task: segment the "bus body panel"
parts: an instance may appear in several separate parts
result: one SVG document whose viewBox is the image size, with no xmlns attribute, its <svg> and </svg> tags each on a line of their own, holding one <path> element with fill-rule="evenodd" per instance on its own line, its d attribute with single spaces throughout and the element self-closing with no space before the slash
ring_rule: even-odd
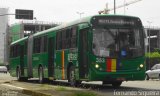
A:
<svg viewBox="0 0 160 96">
<path fill-rule="evenodd" d="M 107 81 L 118 80 L 122 81 L 135 80 L 144 80 L 145 72 L 145 59 L 144 54 L 139 55 L 134 57 L 128 58 L 119 55 L 111 57 L 96 56 L 93 52 L 93 48 L 94 46 L 93 42 L 94 38 L 94 32 L 98 32 L 95 30 L 104 30 L 107 32 L 106 30 L 110 30 L 110 33 L 114 32 L 120 34 L 114 30 L 123 31 L 129 30 L 129 28 L 133 28 L 134 22 L 130 21 L 129 22 L 129 18 L 136 18 L 138 17 L 122 16 L 119 17 L 128 18 L 123 20 L 128 20 L 128 21 L 118 21 L 118 24 L 124 23 L 128 24 L 132 24 L 130 26 L 128 25 L 122 24 L 122 26 L 118 27 L 117 28 L 118 25 L 114 26 L 114 25 L 117 21 L 116 22 L 111 20 L 112 21 L 104 20 L 108 17 L 112 17 L 116 18 L 116 16 L 112 15 L 98 15 L 79 20 L 74 22 L 67 25 L 59 26 L 55 28 L 52 28 L 48 30 L 34 34 L 26 39 L 19 40 L 11 44 L 11 46 L 14 46 L 14 44 L 19 44 L 24 45 L 24 41 L 28 41 L 28 48 L 27 55 L 24 55 L 23 59 L 24 63 L 24 77 L 28 77 L 30 78 L 35 77 L 39 77 L 38 73 L 38 69 L 41 65 L 43 68 L 44 78 L 48 78 L 54 80 L 56 79 L 61 80 L 67 80 L 68 78 L 69 67 L 74 65 L 75 69 L 76 80 L 95 81 Z M 34 39 L 37 38 L 47 36 L 47 41 L 45 42 L 47 47 L 47 51 L 46 52 L 34 53 L 33 46 L 34 48 Z M 10 66 L 11 70 L 10 71 L 12 76 L 15 76 L 16 72 L 16 67 L 20 65 L 20 57 L 16 57 L 14 58 L 10 58 Z M 65 40 L 62 39 L 59 43 L 58 40 L 58 34 L 60 34 L 60 36 L 66 35 Z M 67 44 L 71 44 L 72 40 L 77 44 L 73 46 L 75 47 L 69 47 L 71 48 L 66 47 Z M 104 24 L 108 23 L 110 21 L 111 25 L 104 26 Z M 70 39 L 70 43 L 66 43 L 66 42 L 69 37 Z M 127 54 L 125 52 L 121 51 L 121 55 Z M 136 27 L 138 26 L 137 24 L 135 28 L 142 28 L 142 26 Z M 71 37 L 71 36 L 76 34 L 76 37 L 72 38 Z M 58 44 L 61 44 L 60 48 L 58 48 Z M 73 34 L 73 30 L 75 31 L 76 29 L 76 33 Z M 66 34 L 70 34 L 68 38 Z M 141 63 L 144 67 L 140 67 Z M 97 22 L 101 23 L 99 26 Z M 101 17 L 105 17 L 102 20 Z M 94 23 L 92 20 L 95 19 Z M 136 49 L 131 48 L 135 51 Z M 54 47 L 55 48 L 50 48 L 50 47 Z M 135 22 L 139 22 L 141 21 L 137 21 Z M 140 38 L 144 38 L 143 36 Z M 65 45 L 65 48 L 63 48 L 64 46 Z M 76 39 L 76 41 L 73 40 Z M 20 43 L 23 42 L 23 44 Z M 106 54 L 108 54 L 107 51 Z M 138 20 L 140 19 L 135 19 Z M 102 24 L 103 26 L 100 25 Z M 49 53 L 52 52 L 54 53 Z"/>
<path fill-rule="evenodd" d="M 131 80 L 144 80 L 145 76 L 145 68 L 146 67 L 140 68 L 140 66 L 142 63 L 145 67 L 145 59 L 144 57 L 135 58 L 131 60 L 122 60 L 121 63 L 121 69 L 112 70 L 110 70 L 114 72 L 107 72 L 107 62 L 105 58 L 105 61 L 99 59 L 103 59 L 98 57 L 98 60 L 95 56 L 95 58 L 90 58 L 92 62 L 92 65 L 90 71 L 90 75 L 89 77 L 90 81 L 101 81 L 106 80 L 110 81 L 119 79 L 123 79 L 128 81 Z M 96 63 L 97 64 L 99 65 L 99 68 L 95 68 Z M 98 61 L 99 60 L 99 63 Z M 126 69 L 123 69 L 124 68 Z"/>
</svg>

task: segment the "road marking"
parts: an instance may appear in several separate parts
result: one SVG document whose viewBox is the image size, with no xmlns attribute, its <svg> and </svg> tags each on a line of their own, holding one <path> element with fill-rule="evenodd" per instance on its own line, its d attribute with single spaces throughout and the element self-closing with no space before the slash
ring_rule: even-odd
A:
<svg viewBox="0 0 160 96">
<path fill-rule="evenodd" d="M 26 88 L 20 87 L 19 87 L 7 84 L 0 84 L 2 85 L 10 87 L 19 89 L 24 90 Z"/>
</svg>

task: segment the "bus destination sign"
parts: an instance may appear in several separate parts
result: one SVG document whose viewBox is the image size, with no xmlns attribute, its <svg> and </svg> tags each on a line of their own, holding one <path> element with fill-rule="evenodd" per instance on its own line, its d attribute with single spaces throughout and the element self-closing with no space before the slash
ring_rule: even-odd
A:
<svg viewBox="0 0 160 96">
<path fill-rule="evenodd" d="M 92 25 L 95 26 L 111 26 L 109 27 L 114 26 L 128 26 L 126 27 L 133 26 L 142 26 L 141 23 L 141 22 L 138 18 L 128 17 L 123 17 L 123 18 L 119 16 L 118 18 L 118 16 L 112 17 L 108 16 L 102 17 L 104 16 L 96 16 L 98 17 L 94 17 L 91 22 L 92 22 Z"/>
<path fill-rule="evenodd" d="M 136 23 L 133 21 L 125 21 L 121 19 L 116 19 L 118 20 L 114 19 L 113 20 L 111 19 L 99 19 L 98 22 L 98 24 L 101 24 L 99 25 L 104 24 L 118 25 L 134 25 Z"/>
</svg>

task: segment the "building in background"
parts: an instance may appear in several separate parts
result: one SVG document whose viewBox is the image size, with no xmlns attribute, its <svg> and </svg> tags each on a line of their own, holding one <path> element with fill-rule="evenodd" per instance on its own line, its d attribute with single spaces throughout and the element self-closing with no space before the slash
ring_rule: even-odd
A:
<svg viewBox="0 0 160 96">
<path fill-rule="evenodd" d="M 8 14 L 8 8 L 0 8 L 0 64 L 3 64 L 1 63 L 5 64 L 9 63 L 7 61 L 8 54 L 7 56 L 8 52 L 7 54 L 8 51 L 6 49 L 8 48 L 7 44 L 8 40 L 7 42 L 8 38 L 7 40 L 8 36 L 8 15 L 5 14 Z"/>
<path fill-rule="evenodd" d="M 144 28 L 146 36 L 148 40 L 146 40 L 147 42 L 145 49 L 146 53 L 152 53 L 156 52 L 160 53 L 160 28 L 152 26 L 147 26 L 149 27 L 145 27 L 145 30 Z M 158 57 L 152 57 L 153 55 L 150 57 L 151 56 L 148 57 L 147 55 L 146 60 L 146 69 L 149 70 L 151 69 L 151 67 L 158 63 L 160 63 L 160 58 Z M 155 55 L 153 56 L 159 56 L 157 55 L 159 54 Z"/>
<path fill-rule="evenodd" d="M 146 45 L 148 45 L 146 49 L 146 52 L 149 52 L 149 46 L 150 48 L 150 52 L 154 52 L 156 48 L 157 49 L 160 49 L 160 28 L 159 27 L 149 26 L 150 27 L 145 27 L 145 29 L 144 29 L 147 37 L 148 39 L 148 44 Z M 150 43 L 149 45 L 149 41 L 150 39 Z"/>
<path fill-rule="evenodd" d="M 48 29 L 59 25 L 58 23 L 52 23 L 40 21 L 22 21 L 22 22 L 14 24 L 10 26 L 10 41 L 9 39 L 10 43 L 19 39 L 30 35 L 41 31 L 46 30 Z"/>
</svg>

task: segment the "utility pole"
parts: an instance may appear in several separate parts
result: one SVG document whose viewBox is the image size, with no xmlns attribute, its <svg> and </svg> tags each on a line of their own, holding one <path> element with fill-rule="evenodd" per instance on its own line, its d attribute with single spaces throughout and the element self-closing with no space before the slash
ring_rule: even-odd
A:
<svg viewBox="0 0 160 96">
<path fill-rule="evenodd" d="M 6 33 L 3 33 L 4 46 L 4 65 L 6 62 L 6 42 L 7 44 L 6 39 Z"/>
<path fill-rule="evenodd" d="M 114 14 L 116 14 L 116 0 L 114 0 Z"/>
<path fill-rule="evenodd" d="M 122 5 L 116 6 L 116 0 L 114 0 L 114 7 L 109 9 L 107 8 L 108 9 L 98 11 L 99 14 L 103 14 L 101 13 L 105 14 L 105 10 L 108 14 L 110 10 L 111 11 L 114 11 L 114 14 L 116 14 L 116 9 L 124 7 L 124 14 L 126 10 L 125 11 L 125 7 L 140 1 L 143 1 L 141 0 L 135 0 L 128 2 L 125 1 L 127 0 L 124 0 L 124 4 Z"/>
<path fill-rule="evenodd" d="M 125 10 L 126 6 L 124 6 L 124 14 L 125 16 L 126 10 L 126 8 Z M 124 0 L 124 5 L 126 4 L 126 0 Z"/>
<path fill-rule="evenodd" d="M 33 31 L 36 31 L 30 34 L 33 34 L 37 32 L 37 24 L 38 26 L 37 22 L 37 18 L 36 17 L 32 18 L 35 20 L 35 30 Z"/>
<path fill-rule="evenodd" d="M 148 25 L 149 23 L 149 28 L 148 32 L 149 36 L 149 41 L 148 39 L 149 43 L 148 45 L 149 45 L 148 53 L 149 51 L 149 70 L 151 68 L 150 61 L 150 37 L 151 25 L 152 22 L 151 21 L 147 21 Z"/>
</svg>

